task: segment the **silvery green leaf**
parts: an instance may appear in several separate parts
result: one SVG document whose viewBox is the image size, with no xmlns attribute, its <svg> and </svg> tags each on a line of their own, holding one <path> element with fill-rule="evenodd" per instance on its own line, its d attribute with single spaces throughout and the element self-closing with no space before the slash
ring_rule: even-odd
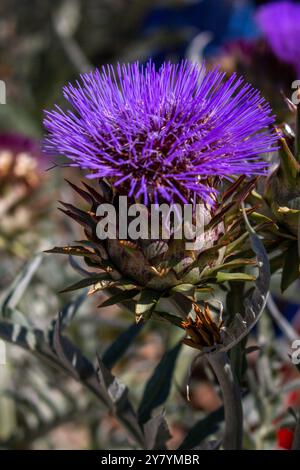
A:
<svg viewBox="0 0 300 470">
<path fill-rule="evenodd" d="M 12 284 L 6 291 L 3 295 L 0 301 L 0 314 L 4 317 L 9 318 L 9 314 L 12 313 L 20 301 L 26 290 L 31 280 L 38 268 L 42 260 L 42 255 L 38 253 L 32 260 L 25 264 L 25 265 L 19 274 L 14 280 Z"/>
</svg>

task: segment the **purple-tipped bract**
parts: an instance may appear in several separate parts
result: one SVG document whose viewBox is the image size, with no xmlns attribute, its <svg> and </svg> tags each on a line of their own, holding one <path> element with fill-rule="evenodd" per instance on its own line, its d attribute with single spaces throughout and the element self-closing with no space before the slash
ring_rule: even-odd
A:
<svg viewBox="0 0 300 470">
<path fill-rule="evenodd" d="M 278 59 L 293 66 L 298 74 L 300 74 L 299 45 L 300 43 L 300 5 L 287 1 L 283 1 L 281 2 L 275 2 L 262 6 L 259 8 L 256 16 L 257 22 L 271 49 Z"/>
<path fill-rule="evenodd" d="M 64 155 L 72 161 L 71 165 L 87 170 L 91 178 L 106 178 L 120 191 L 147 204 L 150 200 L 156 202 L 162 199 L 168 201 L 180 200 L 184 202 L 194 200 L 211 201 L 212 195 L 217 193 L 218 183 L 224 178 L 229 178 L 235 175 L 258 175 L 264 173 L 266 165 L 260 155 L 271 150 L 276 138 L 269 127 L 273 122 L 269 106 L 256 90 L 235 75 L 225 80 L 225 74 L 216 69 L 207 73 L 205 69 L 184 61 L 179 65 L 166 63 L 158 71 L 150 61 L 145 67 L 136 64 L 118 66 L 116 70 L 109 66 L 81 76 L 81 81 L 74 86 L 70 84 L 64 88 L 64 96 L 74 109 L 65 111 L 58 107 L 54 111 L 46 112 L 44 124 L 48 132 L 45 147 L 47 153 Z"/>
</svg>

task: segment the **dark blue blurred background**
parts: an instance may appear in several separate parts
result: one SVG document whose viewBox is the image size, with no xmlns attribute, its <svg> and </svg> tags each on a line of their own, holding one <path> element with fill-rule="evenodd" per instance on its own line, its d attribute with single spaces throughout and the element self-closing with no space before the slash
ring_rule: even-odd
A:
<svg viewBox="0 0 300 470">
<path fill-rule="evenodd" d="M 191 0 L 190 4 L 183 6 L 168 8 L 157 8 L 153 10 L 146 19 L 143 26 L 143 32 L 147 35 L 155 34 L 157 30 L 163 28 L 171 32 L 178 31 L 180 28 L 186 30 L 186 41 L 183 41 L 180 47 L 166 47 L 165 50 L 161 50 L 153 57 L 157 62 L 161 62 L 169 55 L 176 59 L 185 56 L 186 50 L 191 39 L 202 32 L 208 31 L 212 33 L 212 40 L 205 49 L 205 53 L 209 55 L 216 52 L 221 45 L 228 41 L 236 39 L 250 39 L 258 36 L 258 31 L 254 21 L 254 13 L 256 6 L 265 3 L 269 3 L 268 1 L 242 0 Z"/>
<path fill-rule="evenodd" d="M 231 0 L 202 0 L 193 2 L 189 5 L 173 8 L 158 8 L 152 11 L 144 23 L 144 34 L 154 34 L 159 29 L 163 28 L 169 31 L 177 31 L 181 28 L 187 32 L 186 42 L 183 42 L 180 48 L 169 48 L 159 51 L 154 57 L 156 61 L 161 62 L 169 55 L 184 56 L 190 40 L 197 35 L 202 32 L 208 31 L 212 33 L 212 39 L 206 50 L 207 54 L 214 53 L 225 41 L 241 38 L 252 38 L 256 36 L 258 32 L 253 19 L 253 15 L 255 8 L 255 2 L 248 0 L 233 1 Z"/>
</svg>

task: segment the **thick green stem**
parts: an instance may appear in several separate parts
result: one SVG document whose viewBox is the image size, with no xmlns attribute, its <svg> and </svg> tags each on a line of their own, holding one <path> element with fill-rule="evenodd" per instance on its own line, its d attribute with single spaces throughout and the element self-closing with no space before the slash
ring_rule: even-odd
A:
<svg viewBox="0 0 300 470">
<path fill-rule="evenodd" d="M 225 428 L 223 442 L 223 448 L 226 450 L 237 450 L 242 448 L 243 428 L 243 416 L 241 396 L 241 392 L 237 381 L 234 376 L 227 354 L 222 352 L 222 353 L 207 354 L 207 359 L 213 370 L 218 380 L 222 392 L 225 412 Z"/>
</svg>

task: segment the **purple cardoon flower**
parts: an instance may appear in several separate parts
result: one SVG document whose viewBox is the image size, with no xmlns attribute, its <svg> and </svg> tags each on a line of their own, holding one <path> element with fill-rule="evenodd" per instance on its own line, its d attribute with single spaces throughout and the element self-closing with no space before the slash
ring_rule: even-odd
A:
<svg viewBox="0 0 300 470">
<path fill-rule="evenodd" d="M 81 76 L 81 83 L 77 82 L 75 87 L 70 84 L 64 88 L 64 95 L 74 109 L 65 111 L 58 107 L 54 111 L 46 112 L 45 126 L 48 131 L 45 147 L 47 154 L 63 154 L 73 161 L 71 165 L 90 171 L 89 178 L 107 178 L 119 190 L 147 204 L 149 199 L 155 202 L 162 199 L 169 201 L 176 199 L 185 202 L 198 198 L 209 203 L 217 192 L 217 184 L 223 179 L 229 179 L 234 175 L 259 175 L 265 172 L 266 164 L 258 155 L 270 151 L 276 138 L 268 128 L 273 122 L 269 106 L 256 90 L 235 75 L 224 81 L 225 74 L 216 69 L 209 72 L 185 61 L 178 65 L 167 63 L 157 70 L 152 62 L 140 67 L 138 63 L 118 66 L 116 72 L 109 66 Z"/>
<path fill-rule="evenodd" d="M 275 55 L 283 62 L 291 65 L 295 68 L 296 72 L 300 74 L 299 46 L 300 40 L 300 5 L 287 1 L 283 1 L 281 2 L 276 2 L 265 5 L 259 8 L 256 17 L 257 22 L 269 45 Z"/>
</svg>

